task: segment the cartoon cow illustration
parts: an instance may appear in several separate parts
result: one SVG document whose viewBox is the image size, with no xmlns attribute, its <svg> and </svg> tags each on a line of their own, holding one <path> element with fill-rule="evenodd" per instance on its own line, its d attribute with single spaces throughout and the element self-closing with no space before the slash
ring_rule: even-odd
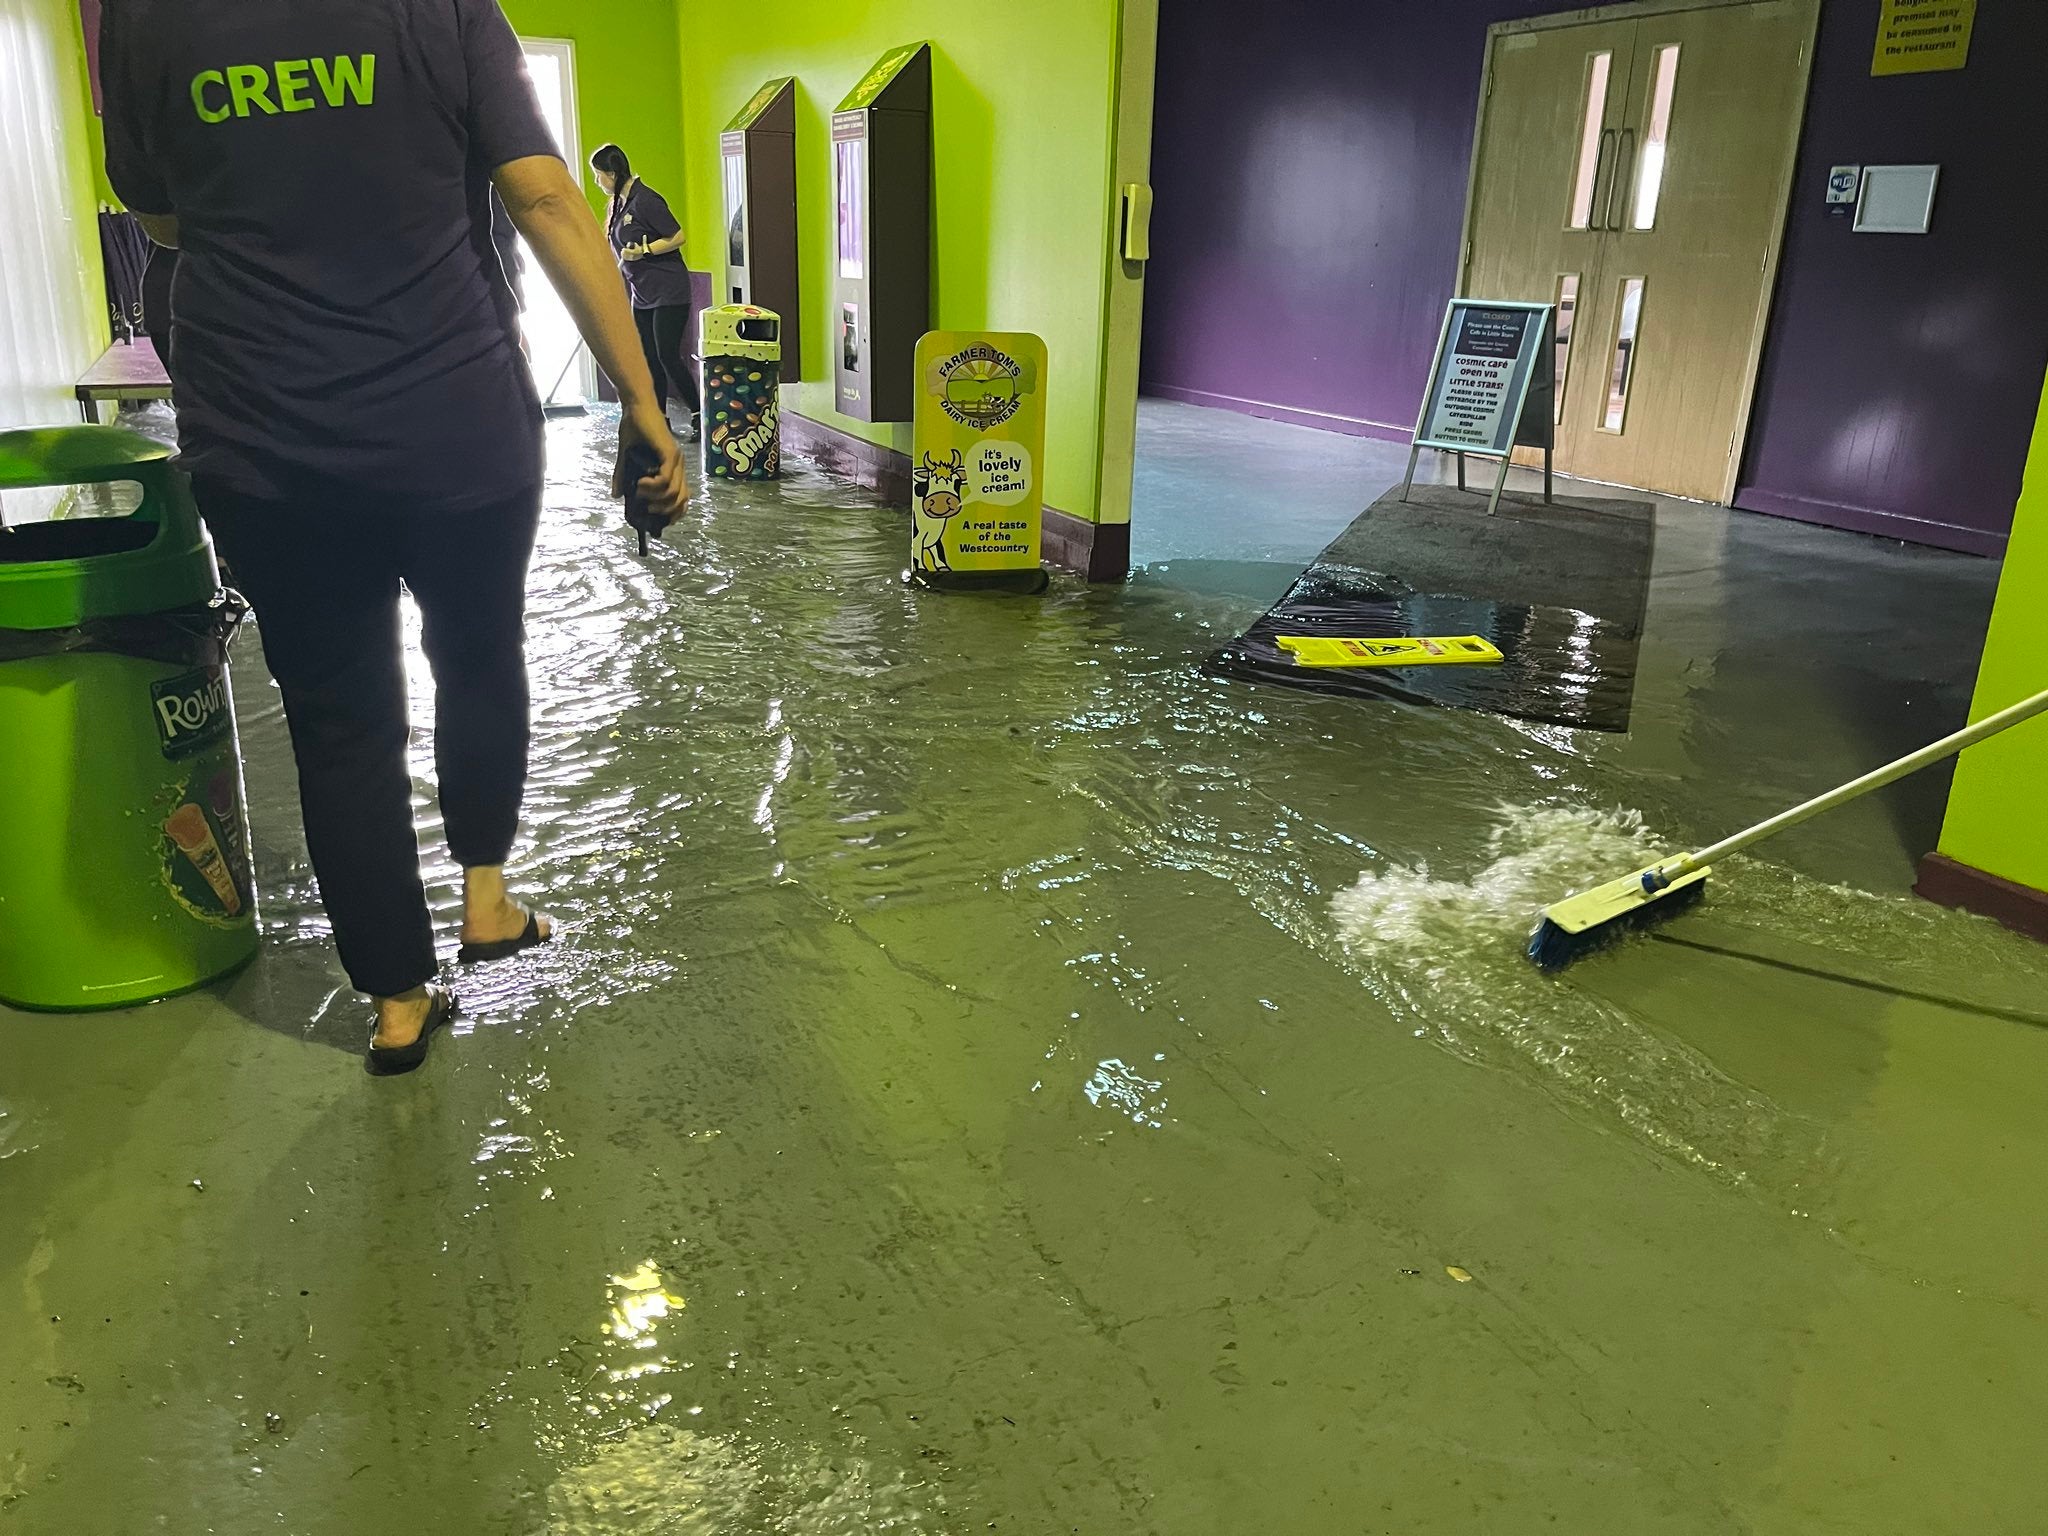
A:
<svg viewBox="0 0 2048 1536">
<path fill-rule="evenodd" d="M 914 536 L 913 557 L 918 567 L 927 572 L 950 571 L 943 540 L 948 523 L 961 511 L 966 479 L 963 454 L 957 448 L 942 459 L 936 459 L 927 451 L 921 464 L 913 467 Z"/>
</svg>

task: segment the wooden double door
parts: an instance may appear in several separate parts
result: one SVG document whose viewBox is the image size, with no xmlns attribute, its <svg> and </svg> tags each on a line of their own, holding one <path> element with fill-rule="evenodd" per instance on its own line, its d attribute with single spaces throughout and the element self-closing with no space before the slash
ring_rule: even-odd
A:
<svg viewBox="0 0 2048 1536">
<path fill-rule="evenodd" d="M 1802 110 L 1819 0 L 1704 0 L 1696 5 L 1617 7 L 1612 17 L 1566 25 L 1506 24 L 1493 32 L 1468 216 L 1462 294 L 1552 303 L 1558 306 L 1557 464 L 1560 470 L 1587 478 L 1717 502 L 1730 496 L 1750 401 Z"/>
</svg>

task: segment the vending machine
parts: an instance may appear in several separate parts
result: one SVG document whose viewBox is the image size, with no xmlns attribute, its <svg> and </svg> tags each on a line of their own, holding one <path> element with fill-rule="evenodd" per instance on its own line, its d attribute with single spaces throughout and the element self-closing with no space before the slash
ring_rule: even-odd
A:
<svg viewBox="0 0 2048 1536">
<path fill-rule="evenodd" d="M 909 422 L 914 418 L 914 355 L 918 340 L 929 328 L 931 70 L 929 46 L 919 42 L 887 52 L 841 102 L 831 118 L 837 219 L 831 332 L 838 411 L 868 422 Z"/>
<path fill-rule="evenodd" d="M 726 276 L 722 303 L 756 306 L 773 312 L 781 321 L 783 380 L 802 379 L 795 133 L 796 89 L 794 77 L 781 77 L 764 83 L 721 134 L 721 162 L 726 226 L 723 247 Z"/>
</svg>

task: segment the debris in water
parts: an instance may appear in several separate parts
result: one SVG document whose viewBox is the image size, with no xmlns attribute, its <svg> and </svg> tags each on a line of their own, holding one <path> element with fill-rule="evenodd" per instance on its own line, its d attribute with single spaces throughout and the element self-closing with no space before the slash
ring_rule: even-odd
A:
<svg viewBox="0 0 2048 1536">
<path fill-rule="evenodd" d="M 1469 1283 L 1473 1281 L 1474 1277 L 1470 1272 L 1457 1265 L 1446 1266 L 1446 1272 L 1449 1277 L 1460 1283 Z"/>
</svg>

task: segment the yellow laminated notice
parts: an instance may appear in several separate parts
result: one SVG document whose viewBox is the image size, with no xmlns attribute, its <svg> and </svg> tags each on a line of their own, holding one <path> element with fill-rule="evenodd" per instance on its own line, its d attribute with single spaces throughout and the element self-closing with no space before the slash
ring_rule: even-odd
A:
<svg viewBox="0 0 2048 1536">
<path fill-rule="evenodd" d="M 1501 651 L 1479 636 L 1448 637 L 1340 638 L 1296 636 L 1279 636 L 1277 645 L 1293 653 L 1297 665 L 1312 667 L 1391 667 L 1457 664 L 1496 664 L 1504 659 Z"/>
</svg>

